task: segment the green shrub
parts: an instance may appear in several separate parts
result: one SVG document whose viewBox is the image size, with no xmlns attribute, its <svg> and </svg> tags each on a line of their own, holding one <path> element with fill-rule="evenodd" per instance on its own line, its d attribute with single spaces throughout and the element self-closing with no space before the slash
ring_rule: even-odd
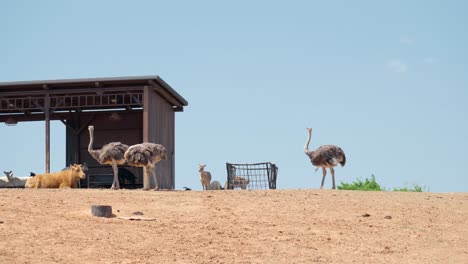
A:
<svg viewBox="0 0 468 264">
<path fill-rule="evenodd" d="M 393 187 L 393 191 L 406 192 L 421 192 L 425 191 L 426 188 L 423 186 L 416 184 L 415 184 L 411 187 L 394 188 Z"/>
<path fill-rule="evenodd" d="M 341 182 L 337 187 L 339 190 L 349 190 L 372 191 L 384 191 L 389 190 L 387 191 L 409 192 L 422 192 L 427 191 L 425 186 L 414 184 L 410 187 L 404 186 L 406 187 L 389 189 L 382 188 L 375 178 L 375 174 L 374 176 L 373 173 L 370 179 L 367 178 L 363 181 L 360 179 L 355 180 L 354 182 L 348 183 Z"/>
<path fill-rule="evenodd" d="M 377 183 L 374 175 L 372 175 L 370 180 L 367 178 L 363 181 L 359 179 L 351 183 L 344 183 L 342 182 L 336 187 L 340 190 L 351 190 L 372 191 L 380 191 L 382 190 L 379 184 Z"/>
</svg>

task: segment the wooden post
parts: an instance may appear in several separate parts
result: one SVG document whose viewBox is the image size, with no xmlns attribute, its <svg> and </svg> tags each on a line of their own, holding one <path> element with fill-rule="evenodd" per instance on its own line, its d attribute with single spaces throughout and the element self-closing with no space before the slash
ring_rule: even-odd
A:
<svg viewBox="0 0 468 264">
<path fill-rule="evenodd" d="M 143 142 L 150 142 L 150 135 L 152 131 L 150 131 L 150 127 L 151 121 L 150 122 L 151 112 L 151 98 L 150 89 L 148 86 L 144 86 L 143 103 Z M 156 187 L 154 181 L 153 183 L 153 178 L 148 174 L 145 168 L 143 170 L 143 180 L 144 184 L 143 188 L 147 189 Z"/>
<path fill-rule="evenodd" d="M 150 112 L 149 114 L 150 108 L 150 89 L 148 86 L 144 86 L 143 103 L 143 142 L 149 142 L 149 124 Z"/>
<path fill-rule="evenodd" d="M 46 150 L 46 169 L 46 173 L 50 173 L 50 97 L 48 93 L 47 93 L 45 97 L 45 104 L 44 108 L 45 118 L 45 133 L 46 141 L 45 146 Z"/>
<path fill-rule="evenodd" d="M 75 142 L 74 151 L 74 159 L 73 163 L 76 164 L 80 163 L 80 133 L 77 133 L 77 129 L 78 131 L 81 126 L 81 122 L 80 113 L 78 110 L 75 110 L 75 120 L 74 124 L 76 125 L 74 133 L 74 144 Z"/>
</svg>

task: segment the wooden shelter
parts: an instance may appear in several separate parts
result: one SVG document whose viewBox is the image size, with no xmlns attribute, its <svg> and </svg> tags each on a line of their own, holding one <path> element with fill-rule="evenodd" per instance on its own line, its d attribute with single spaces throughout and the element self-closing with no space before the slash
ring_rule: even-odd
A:
<svg viewBox="0 0 468 264">
<path fill-rule="evenodd" d="M 175 112 L 181 112 L 188 102 L 172 88 L 158 76 L 140 76 L 132 77 L 77 79 L 13 82 L 6 82 L 0 83 L 0 122 L 11 125 L 27 121 L 45 121 L 45 171 L 50 172 L 50 120 L 61 120 L 66 127 L 66 166 L 75 163 L 87 163 L 89 168 L 87 175 L 87 180 L 81 182 L 81 186 L 96 187 L 110 186 L 112 182 L 112 170 L 110 166 L 98 164 L 89 154 L 87 150 L 89 141 L 88 126 L 92 124 L 95 128 L 95 139 L 94 148 L 96 149 L 109 142 L 118 141 L 130 145 L 145 142 L 151 142 L 161 144 L 167 148 L 168 159 L 157 164 L 157 172 L 160 188 L 173 189 L 175 184 Z M 126 167 L 136 176 L 137 184 L 142 184 L 142 169 Z"/>
</svg>

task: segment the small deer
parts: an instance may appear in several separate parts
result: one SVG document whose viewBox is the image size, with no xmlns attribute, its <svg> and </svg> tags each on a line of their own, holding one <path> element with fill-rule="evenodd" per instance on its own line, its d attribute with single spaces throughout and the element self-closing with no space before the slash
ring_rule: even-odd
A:
<svg viewBox="0 0 468 264">
<path fill-rule="evenodd" d="M 200 178 L 203 190 L 209 190 L 210 185 L 212 177 L 210 172 L 206 171 L 204 171 L 204 169 L 206 165 L 200 164 L 199 165 Z"/>
</svg>

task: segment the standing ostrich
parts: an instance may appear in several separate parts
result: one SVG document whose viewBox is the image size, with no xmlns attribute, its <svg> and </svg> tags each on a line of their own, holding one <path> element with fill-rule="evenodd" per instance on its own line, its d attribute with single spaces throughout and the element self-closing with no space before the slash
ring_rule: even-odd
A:
<svg viewBox="0 0 468 264">
<path fill-rule="evenodd" d="M 304 147 L 304 153 L 309 157 L 311 161 L 314 166 L 321 167 L 323 172 L 323 176 L 320 189 L 324 189 L 323 188 L 325 177 L 327 173 L 326 168 L 329 168 L 332 175 L 332 189 L 335 189 L 334 167 L 340 164 L 344 166 L 346 162 L 346 157 L 344 151 L 340 147 L 333 145 L 324 145 L 320 147 L 314 151 L 309 151 L 308 148 L 311 137 L 312 132 L 312 128 L 307 128 L 308 134 L 307 142 Z"/>
<path fill-rule="evenodd" d="M 90 134 L 90 140 L 88 150 L 92 157 L 97 160 L 100 164 L 104 164 L 111 165 L 114 173 L 114 178 L 113 183 L 111 189 L 114 190 L 120 189 L 120 186 L 118 176 L 118 165 L 121 165 L 125 163 L 124 154 L 128 149 L 128 145 L 124 144 L 120 142 L 111 142 L 105 145 L 99 150 L 93 150 L 94 132 L 94 127 L 89 125 L 88 129 Z"/>
<path fill-rule="evenodd" d="M 154 191 L 158 189 L 158 183 L 155 170 L 155 166 L 159 161 L 167 159 L 166 151 L 165 147 L 159 144 L 151 143 L 147 142 L 130 146 L 124 155 L 126 161 L 128 165 L 136 167 L 144 167 L 143 190 L 150 190 L 150 175 L 152 175 L 155 185 Z"/>
</svg>

